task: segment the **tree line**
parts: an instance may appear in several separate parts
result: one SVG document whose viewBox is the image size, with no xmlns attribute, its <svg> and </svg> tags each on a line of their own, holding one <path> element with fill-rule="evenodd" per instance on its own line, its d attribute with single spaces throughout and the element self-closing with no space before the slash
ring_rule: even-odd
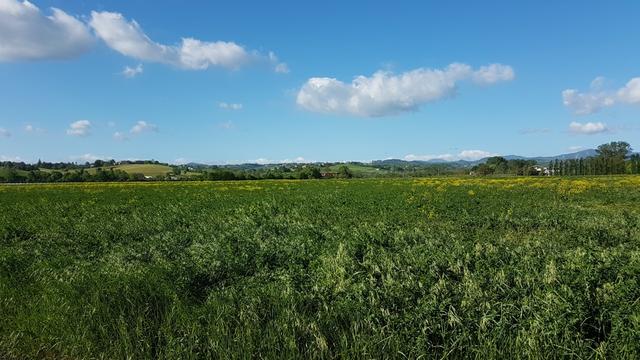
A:
<svg viewBox="0 0 640 360">
<path fill-rule="evenodd" d="M 127 173 L 112 166 L 127 164 L 165 164 L 152 160 L 129 161 L 97 160 L 92 163 L 79 164 L 71 163 L 50 163 L 39 161 L 35 165 L 22 162 L 0 162 L 0 182 L 16 183 L 129 181 L 162 180 L 209 180 L 214 181 L 276 179 L 310 179 L 333 178 L 350 178 L 355 176 L 348 166 L 342 165 L 336 168 L 309 164 L 291 167 L 286 165 L 263 168 L 250 169 L 218 167 L 201 168 L 196 174 L 186 165 L 177 165 L 172 167 L 173 171 L 169 174 L 150 178 L 140 173 Z M 545 166 L 539 165 L 535 160 L 515 159 L 508 160 L 499 156 L 488 158 L 484 163 L 473 166 L 470 173 L 479 176 L 497 175 L 532 176 L 539 175 L 562 176 L 628 174 L 640 174 L 640 154 L 632 154 L 632 148 L 627 142 L 618 141 L 600 145 L 596 150 L 596 156 L 577 159 L 557 159 L 550 162 Z M 414 177 L 462 174 L 463 168 L 451 168 L 446 163 L 424 167 L 399 168 L 393 164 L 386 167 L 387 172 L 372 176 L 399 177 Z"/>
<path fill-rule="evenodd" d="M 629 143 L 622 141 L 616 141 L 598 146 L 596 150 L 596 156 L 574 159 L 556 159 L 548 163 L 545 168 L 533 160 L 524 160 L 520 159 L 510 160 L 498 156 L 489 158 L 485 163 L 474 166 L 471 173 L 475 175 L 490 175 L 494 174 L 507 175 L 533 176 L 538 175 L 561 176 L 598 175 L 627 174 L 640 174 L 640 154 L 632 154 L 632 149 Z"/>
</svg>

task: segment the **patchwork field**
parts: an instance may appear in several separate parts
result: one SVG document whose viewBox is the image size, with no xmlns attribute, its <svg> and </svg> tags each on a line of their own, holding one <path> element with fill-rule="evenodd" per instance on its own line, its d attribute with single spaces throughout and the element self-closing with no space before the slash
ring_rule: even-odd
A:
<svg viewBox="0 0 640 360">
<path fill-rule="evenodd" d="M 586 178 L 433 178 L 409 180 L 354 180 L 151 183 L 101 183 L 0 186 L 0 359 L 60 358 L 138 359 L 243 358 L 544 358 L 640 358 L 640 176 Z"/>
</svg>

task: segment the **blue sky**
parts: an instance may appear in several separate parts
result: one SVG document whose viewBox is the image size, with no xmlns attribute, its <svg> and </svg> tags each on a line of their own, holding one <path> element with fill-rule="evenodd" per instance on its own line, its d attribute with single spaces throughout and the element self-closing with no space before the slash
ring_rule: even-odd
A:
<svg viewBox="0 0 640 360">
<path fill-rule="evenodd" d="M 416 2 L 328 1 L 228 2 L 124 1 L 32 1 L 0 0 L 0 160 L 82 161 L 103 158 L 215 163 L 368 160 L 390 158 L 421 159 L 473 159 L 491 154 L 552 155 L 590 147 L 612 140 L 625 140 L 640 148 L 640 51 L 639 2 L 571 1 Z"/>
</svg>

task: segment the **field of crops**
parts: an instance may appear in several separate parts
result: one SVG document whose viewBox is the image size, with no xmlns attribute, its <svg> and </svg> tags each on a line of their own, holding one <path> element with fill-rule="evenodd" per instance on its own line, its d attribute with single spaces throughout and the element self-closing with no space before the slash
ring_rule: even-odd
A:
<svg viewBox="0 0 640 360">
<path fill-rule="evenodd" d="M 179 359 L 202 358 L 513 358 L 640 358 L 640 176 L 587 178 L 435 178 L 408 180 L 352 180 L 156 183 L 102 183 L 0 186 L 0 359 L 61 358 L 148 358 Z"/>
</svg>

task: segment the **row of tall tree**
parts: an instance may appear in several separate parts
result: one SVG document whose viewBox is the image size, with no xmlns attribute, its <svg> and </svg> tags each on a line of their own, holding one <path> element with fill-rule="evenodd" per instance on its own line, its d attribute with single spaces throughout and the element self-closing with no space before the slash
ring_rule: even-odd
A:
<svg viewBox="0 0 640 360">
<path fill-rule="evenodd" d="M 585 158 L 561 160 L 556 159 L 548 164 L 549 175 L 564 176 L 587 175 L 635 174 L 640 174 L 640 154 L 632 154 L 632 148 L 627 142 L 619 141 L 600 145 L 596 150 L 597 156 Z"/>
</svg>

